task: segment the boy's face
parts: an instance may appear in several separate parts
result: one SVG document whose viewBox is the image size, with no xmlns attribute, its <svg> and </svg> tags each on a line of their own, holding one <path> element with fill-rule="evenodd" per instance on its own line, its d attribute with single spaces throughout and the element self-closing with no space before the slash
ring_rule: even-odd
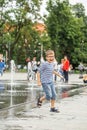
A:
<svg viewBox="0 0 87 130">
<path fill-rule="evenodd" d="M 49 63 L 54 62 L 55 57 L 54 54 L 50 54 L 46 56 L 46 59 Z"/>
</svg>

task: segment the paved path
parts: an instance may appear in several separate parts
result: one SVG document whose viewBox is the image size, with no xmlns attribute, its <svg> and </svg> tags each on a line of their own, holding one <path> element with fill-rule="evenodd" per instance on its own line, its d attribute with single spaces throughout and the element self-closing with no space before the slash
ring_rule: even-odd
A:
<svg viewBox="0 0 87 130">
<path fill-rule="evenodd" d="M 27 73 L 23 73 L 17 72 L 15 73 L 13 73 L 13 79 L 16 80 L 27 80 Z M 0 76 L 0 80 L 11 80 L 12 75 L 11 74 L 10 72 L 4 72 L 3 76 Z"/>
<path fill-rule="evenodd" d="M 10 112 L 8 118 L 5 118 L 1 117 L 0 120 L 0 130 L 87 130 L 87 89 L 85 86 L 84 91 L 84 92 L 79 95 L 76 95 L 72 97 L 62 99 L 61 101 L 56 103 L 56 107 L 58 107 L 60 111 L 60 113 L 53 113 L 49 111 L 50 107 L 50 105 L 49 103 L 45 104 L 40 108 L 35 108 L 31 110 L 30 109 L 28 105 L 28 103 L 25 111 L 18 112 L 14 114 L 16 115 L 14 116 L 10 114 L 14 111 L 12 109 Z M 72 74 L 71 76 L 70 74 L 69 81 L 71 83 L 82 83 L 82 79 L 79 79 L 79 75 Z M 26 80 L 26 73 L 16 73 L 14 77 L 15 80 Z M 3 73 L 5 74 L 1 77 L 0 78 L 2 80 L 6 80 L 10 79 L 10 73 Z"/>
<path fill-rule="evenodd" d="M 27 82 L 27 73 L 23 73 L 17 72 L 13 74 L 13 75 L 14 80 L 20 80 L 21 81 L 26 80 Z M 81 78 L 80 80 L 79 78 L 79 74 L 73 74 L 69 75 L 69 83 L 83 83 Z M 6 72 L 2 75 L 4 76 L 0 76 L 0 80 L 11 80 L 11 75 L 12 77 L 11 73 L 7 72 Z M 58 79 L 59 81 L 59 76 Z"/>
<path fill-rule="evenodd" d="M 21 111 L 19 114 L 17 111 L 16 116 L 12 116 L 11 113 L 13 110 L 10 112 L 8 118 L 1 118 L 0 121 L 0 130 L 87 130 L 87 91 L 86 89 L 84 94 L 83 92 L 82 94 L 61 100 L 61 102 L 57 103 L 56 106 L 59 107 L 60 113 L 52 113 L 49 111 L 50 105 L 49 103 L 48 103 L 44 105 L 40 108 L 35 108 L 31 110 L 28 110 L 28 105 L 26 111 Z"/>
</svg>

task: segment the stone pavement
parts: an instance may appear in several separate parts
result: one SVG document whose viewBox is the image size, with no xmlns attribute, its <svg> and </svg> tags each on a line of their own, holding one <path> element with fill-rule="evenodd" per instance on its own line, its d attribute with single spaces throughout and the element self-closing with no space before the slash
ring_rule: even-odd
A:
<svg viewBox="0 0 87 130">
<path fill-rule="evenodd" d="M 22 80 L 20 81 L 24 80 L 27 80 L 27 73 L 23 73 L 17 72 L 12 74 L 14 75 L 13 76 L 14 80 Z M 0 76 L 0 80 L 11 80 L 11 76 L 12 76 L 10 72 L 5 72 L 4 71 L 3 76 Z"/>
<path fill-rule="evenodd" d="M 24 73 L 17 72 L 13 74 L 13 76 L 14 80 L 18 80 L 23 81 L 23 80 L 27 81 L 27 73 L 28 72 Z M 80 83 L 83 83 L 81 78 L 80 80 L 79 78 L 79 74 L 70 74 L 69 77 L 69 83 L 78 83 L 76 84 Z M 4 72 L 3 76 L 0 76 L 0 80 L 3 80 L 1 81 L 6 80 L 11 80 L 11 73 L 9 72 Z M 59 80 L 59 77 L 56 78 Z"/>
<path fill-rule="evenodd" d="M 87 90 L 84 91 L 86 92 L 79 94 L 81 95 L 76 95 L 72 97 L 63 99 L 59 102 L 57 102 L 56 106 L 59 107 L 60 113 L 53 113 L 49 111 L 50 107 L 50 104 L 48 103 L 44 105 L 40 108 L 35 108 L 31 110 L 29 109 L 28 111 L 28 105 L 26 111 L 21 111 L 20 113 L 16 113 L 16 116 L 11 116 L 11 113 L 10 113 L 8 118 L 1 118 L 0 121 L 0 130 L 87 130 Z"/>
<path fill-rule="evenodd" d="M 28 130 L 58 130 L 58 129 L 61 130 L 87 130 L 87 92 L 86 95 L 83 96 L 83 94 L 79 96 L 75 96 L 70 98 L 63 99 L 60 103 L 57 103 L 58 108 L 59 106 L 60 113 L 53 113 L 49 112 L 49 108 L 50 108 L 49 104 L 45 105 L 41 108 L 40 109 L 38 108 L 29 112 L 24 113 L 23 115 L 25 118 L 25 120 L 27 116 L 28 118 L 27 123 L 24 119 L 22 123 L 23 123 L 23 128 L 26 127 L 27 129 Z"/>
<path fill-rule="evenodd" d="M 76 95 L 72 97 L 65 98 L 60 101 L 57 101 L 56 106 L 57 107 L 59 108 L 60 112 L 61 113 L 53 113 L 49 111 L 50 109 L 50 104 L 48 103 L 44 104 L 41 108 L 34 108 L 30 110 L 28 104 L 27 105 L 27 109 L 24 111 L 18 112 L 18 110 L 15 116 L 12 116 L 11 114 L 11 110 L 8 118 L 2 117 L 1 116 L 0 123 L 0 130 L 87 130 L 87 87 L 84 87 L 84 92 L 83 92 L 78 95 Z M 73 74 L 69 76 L 69 83 L 82 83 L 82 79 L 79 79 L 79 75 Z M 15 80 L 26 80 L 27 74 L 25 73 L 17 73 L 15 76 Z M 10 79 L 10 74 L 8 73 L 4 73 L 4 74 L 1 78 L 0 76 L 0 80 L 5 80 Z"/>
</svg>

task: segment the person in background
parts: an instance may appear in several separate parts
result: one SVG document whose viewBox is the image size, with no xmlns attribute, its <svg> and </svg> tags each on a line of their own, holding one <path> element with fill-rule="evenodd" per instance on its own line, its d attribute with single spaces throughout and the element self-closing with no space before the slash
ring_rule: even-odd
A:
<svg viewBox="0 0 87 130">
<path fill-rule="evenodd" d="M 68 73 L 69 69 L 70 63 L 67 56 L 64 56 L 63 71 L 65 82 L 66 83 L 68 83 L 69 77 Z"/>
<path fill-rule="evenodd" d="M 29 81 L 32 77 L 32 67 L 31 63 L 30 58 L 27 58 L 27 78 Z"/>
<path fill-rule="evenodd" d="M 41 106 L 43 101 L 46 99 L 49 101 L 50 101 L 51 105 L 50 108 L 50 112 L 59 112 L 59 111 L 55 106 L 56 96 L 56 92 L 53 79 L 53 74 L 57 75 L 58 76 L 63 78 L 59 73 L 55 71 L 54 64 L 55 54 L 53 50 L 48 50 L 46 53 L 46 60 L 45 62 L 41 64 L 40 68 L 37 72 L 37 82 L 38 86 L 41 86 L 41 84 L 45 93 L 45 95 L 41 97 L 38 98 L 37 105 L 38 106 L 40 107 Z"/>
<path fill-rule="evenodd" d="M 80 78 L 84 77 L 82 75 L 84 70 L 84 66 L 80 61 L 80 65 L 79 63 L 78 68 L 80 72 L 79 78 Z"/>
<path fill-rule="evenodd" d="M 0 71 L 1 77 L 3 74 L 4 69 L 5 71 L 5 63 L 1 58 L 0 60 Z"/>
<path fill-rule="evenodd" d="M 36 57 L 33 57 L 32 64 L 32 70 L 34 73 L 34 80 L 38 79 L 37 78 L 37 64 Z"/>
</svg>

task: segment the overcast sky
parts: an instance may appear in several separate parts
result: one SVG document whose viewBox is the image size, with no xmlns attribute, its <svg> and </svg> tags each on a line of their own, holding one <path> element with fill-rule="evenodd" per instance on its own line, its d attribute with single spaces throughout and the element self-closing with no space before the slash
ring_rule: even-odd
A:
<svg viewBox="0 0 87 130">
<path fill-rule="evenodd" d="M 69 0 L 70 4 L 73 4 L 71 5 L 78 3 L 82 3 L 84 5 L 86 12 L 87 15 L 87 0 Z M 43 5 L 41 7 L 41 15 L 46 14 L 46 9 L 45 11 L 46 3 L 47 0 L 43 0 Z"/>
<path fill-rule="evenodd" d="M 71 4 L 82 3 L 84 5 L 86 12 L 87 15 L 87 0 L 69 0 Z"/>
</svg>

